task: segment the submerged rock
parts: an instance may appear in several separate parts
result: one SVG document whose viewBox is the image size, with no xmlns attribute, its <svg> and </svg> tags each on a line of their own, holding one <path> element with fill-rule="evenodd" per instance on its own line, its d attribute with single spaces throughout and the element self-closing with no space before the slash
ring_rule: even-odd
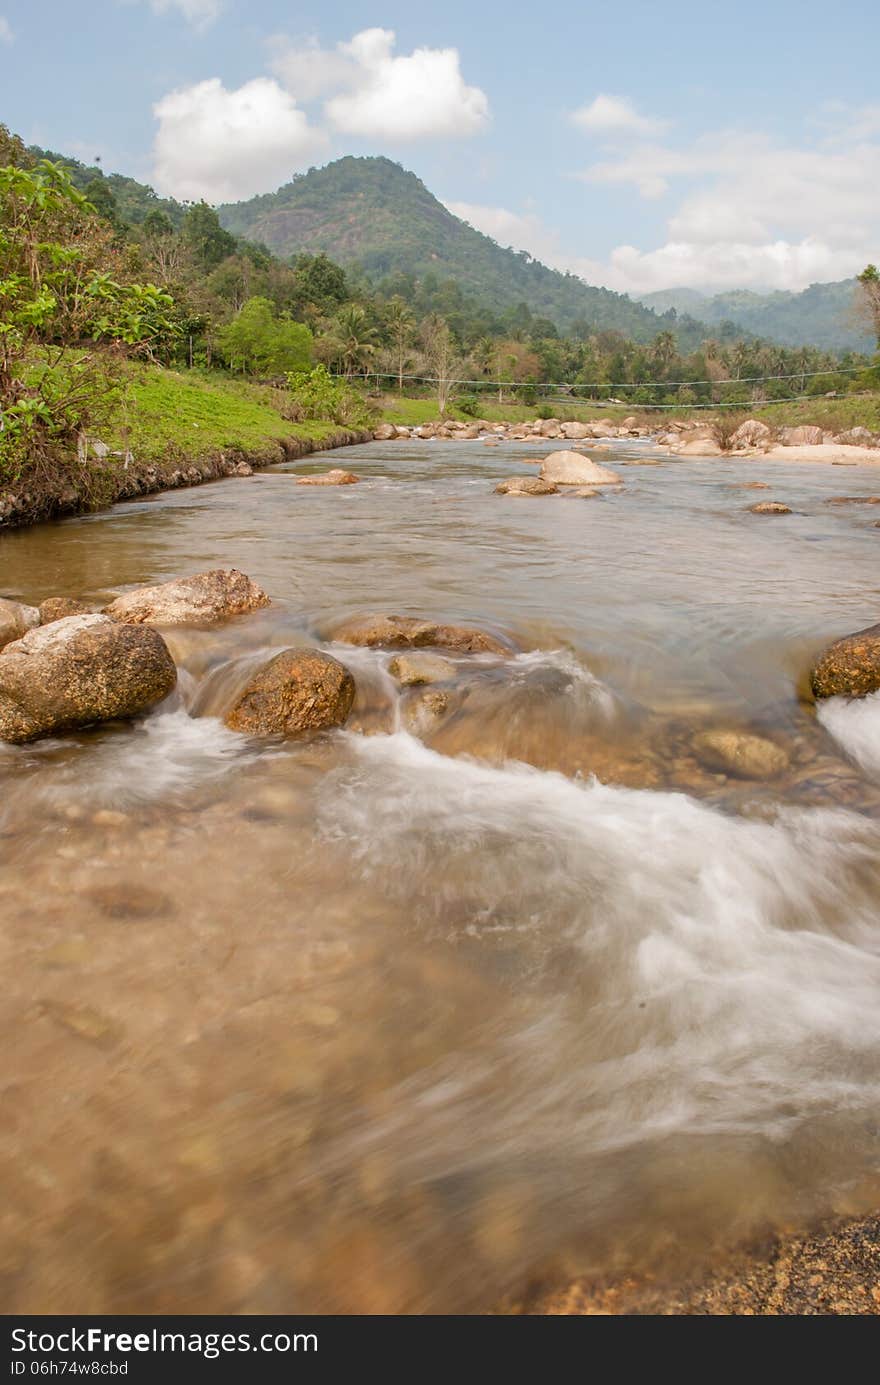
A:
<svg viewBox="0 0 880 1385">
<path fill-rule="evenodd" d="M 66 617 L 75 615 L 92 614 L 92 609 L 79 601 L 66 597 L 55 597 L 44 600 L 39 607 L 40 623 L 45 626 Z"/>
<path fill-rule="evenodd" d="M 811 672 L 810 683 L 814 695 L 818 700 L 834 696 L 861 697 L 880 689 L 880 624 L 876 624 L 838 640 L 825 651 Z"/>
<path fill-rule="evenodd" d="M 750 512 L 756 514 L 780 515 L 792 513 L 791 509 L 783 503 L 770 501 L 763 501 L 749 507 Z"/>
<path fill-rule="evenodd" d="M 130 624 L 185 625 L 209 624 L 270 605 L 270 599 L 262 589 L 243 573 L 235 569 L 215 569 L 155 586 L 140 588 L 118 598 L 105 609 L 105 614 L 117 621 Z"/>
<path fill-rule="evenodd" d="M 767 738 L 752 733 L 725 729 L 713 729 L 698 733 L 692 738 L 691 746 L 698 759 L 711 770 L 739 778 L 764 780 L 774 778 L 784 771 L 790 763 L 788 753 L 780 746 Z"/>
<path fill-rule="evenodd" d="M 300 485 L 321 486 L 338 486 L 354 484 L 358 483 L 360 478 L 350 472 L 335 468 L 328 472 L 314 475 L 296 477 L 296 484 Z"/>
<path fill-rule="evenodd" d="M 133 717 L 162 700 L 174 689 L 178 672 L 162 637 L 154 630 L 120 624 L 103 615 L 70 616 L 35 629 L 10 646 L 0 655 L 0 739 L 19 744 L 50 733 L 113 719 Z"/>
<path fill-rule="evenodd" d="M 408 697 L 401 707 L 402 720 L 406 730 L 416 737 L 421 737 L 430 733 L 442 720 L 450 709 L 451 700 L 448 692 L 434 689 L 423 689 Z"/>
<path fill-rule="evenodd" d="M 389 663 L 388 672 L 404 687 L 448 681 L 456 675 L 456 666 L 452 661 L 429 653 L 416 652 L 395 656 Z"/>
<path fill-rule="evenodd" d="M 558 494 L 558 489 L 556 485 L 540 477 L 526 476 L 517 476 L 502 481 L 495 486 L 495 494 L 523 496 L 541 496 Z"/>
<path fill-rule="evenodd" d="M 226 719 L 226 724 L 233 730 L 253 735 L 279 734 L 290 737 L 340 726 L 345 722 L 351 710 L 355 695 L 355 682 L 349 670 L 337 660 L 320 651 L 305 649 L 288 649 L 278 654 L 249 681 Z"/>
<path fill-rule="evenodd" d="M 40 625 L 40 611 L 36 608 L 0 597 L 0 649 L 24 636 L 28 630 Z"/>
<path fill-rule="evenodd" d="M 600 465 L 587 456 L 571 451 L 559 451 L 549 455 L 541 465 L 541 478 L 557 485 L 604 485 L 621 483 L 621 479 L 618 474 Z"/>
<path fill-rule="evenodd" d="M 499 640 L 483 631 L 470 627 L 441 624 L 413 617 L 390 615 L 378 615 L 351 620 L 336 628 L 332 635 L 333 640 L 364 647 L 412 648 L 427 647 L 445 648 L 466 653 L 492 653 L 505 655 L 511 652 Z"/>
</svg>

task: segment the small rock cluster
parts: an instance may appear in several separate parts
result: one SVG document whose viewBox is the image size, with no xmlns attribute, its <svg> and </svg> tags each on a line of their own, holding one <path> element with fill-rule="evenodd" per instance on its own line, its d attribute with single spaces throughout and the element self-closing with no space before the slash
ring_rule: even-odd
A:
<svg viewBox="0 0 880 1385">
<path fill-rule="evenodd" d="M 528 441 L 533 439 L 582 441 L 623 437 L 649 437 L 652 430 L 639 425 L 634 415 L 617 424 L 607 417 L 584 421 L 563 421 L 557 418 L 541 419 L 523 423 L 492 423 L 483 419 L 466 422 L 448 420 L 407 427 L 384 422 L 372 432 L 375 441 L 390 441 L 408 439 L 430 439 L 483 440 L 489 442 L 512 441 Z"/>
</svg>

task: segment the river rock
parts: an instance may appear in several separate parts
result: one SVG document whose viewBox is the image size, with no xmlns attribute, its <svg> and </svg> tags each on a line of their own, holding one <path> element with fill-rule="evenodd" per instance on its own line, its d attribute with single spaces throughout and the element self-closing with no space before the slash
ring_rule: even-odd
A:
<svg viewBox="0 0 880 1385">
<path fill-rule="evenodd" d="M 765 515 L 778 515 L 791 514 L 792 512 L 788 506 L 780 502 L 767 501 L 763 501 L 749 507 L 750 513 Z"/>
<path fill-rule="evenodd" d="M 226 718 L 226 724 L 233 730 L 252 735 L 278 734 L 289 737 L 341 726 L 349 715 L 355 696 L 355 682 L 349 670 L 337 660 L 320 651 L 305 649 L 288 649 L 278 654 L 250 680 Z"/>
<path fill-rule="evenodd" d="M 880 689 L 880 624 L 876 624 L 838 640 L 823 653 L 810 675 L 810 683 L 814 695 L 818 700 L 834 696 L 861 697 Z"/>
<path fill-rule="evenodd" d="M 300 485 L 321 486 L 340 486 L 358 483 L 360 478 L 350 472 L 335 468 L 328 472 L 315 475 L 296 477 L 296 484 Z"/>
<path fill-rule="evenodd" d="M 729 443 L 730 449 L 752 447 L 765 443 L 771 438 L 771 429 L 762 421 L 754 419 L 749 419 L 740 424 L 730 438 Z"/>
<path fill-rule="evenodd" d="M 243 573 L 235 569 L 216 569 L 150 587 L 139 588 L 118 598 L 106 608 L 105 613 L 114 620 L 130 624 L 175 625 L 194 625 L 209 624 L 270 605 L 270 599 L 262 589 Z"/>
<path fill-rule="evenodd" d="M 456 665 L 451 661 L 442 657 L 425 652 L 415 652 L 396 656 L 389 662 L 388 671 L 402 686 L 408 687 L 447 681 L 456 675 Z"/>
<path fill-rule="evenodd" d="M 45 600 L 39 605 L 40 624 L 47 625 L 64 618 L 75 615 L 92 614 L 92 609 L 79 601 L 66 597 L 53 597 Z"/>
<path fill-rule="evenodd" d="M 30 630 L 40 624 L 40 614 L 39 609 L 0 597 L 0 649 L 13 642 L 18 640 Z"/>
<path fill-rule="evenodd" d="M 573 451 L 558 451 L 547 456 L 541 466 L 541 478 L 557 485 L 602 485 L 617 484 L 622 481 L 618 474 L 600 465 L 587 456 Z"/>
<path fill-rule="evenodd" d="M 334 640 L 363 647 L 413 648 L 426 647 L 444 648 L 465 653 L 491 653 L 505 655 L 511 652 L 499 640 L 481 630 L 470 627 L 441 624 L 413 617 L 390 615 L 377 615 L 351 620 L 336 628 L 332 636 Z"/>
<path fill-rule="evenodd" d="M 381 423 L 373 432 L 373 438 L 377 441 L 388 441 L 396 439 L 397 435 L 397 430 L 394 424 L 386 423 Z"/>
<path fill-rule="evenodd" d="M 165 698 L 176 687 L 177 669 L 161 636 L 154 630 L 117 623 L 102 614 L 70 616 L 30 631 L 0 654 L 0 739 L 19 744 L 50 733 L 109 720 L 135 716 Z"/>
<path fill-rule="evenodd" d="M 591 436 L 591 432 L 587 424 L 577 421 L 563 423 L 560 430 L 563 437 L 569 440 L 584 440 Z"/>
<path fill-rule="evenodd" d="M 565 493 L 565 498 L 601 498 L 601 492 L 593 487 L 587 486 L 571 487 L 566 488 Z"/>
<path fill-rule="evenodd" d="M 812 425 L 799 425 L 780 429 L 779 440 L 783 446 L 793 446 L 816 445 L 824 442 L 824 432 L 820 427 Z"/>
<path fill-rule="evenodd" d="M 535 476 L 516 476 L 502 481 L 495 486 L 495 494 L 525 496 L 540 496 L 558 494 L 558 487 L 551 482 Z"/>
<path fill-rule="evenodd" d="M 776 743 L 764 737 L 745 732 L 725 729 L 713 729 L 697 733 L 691 740 L 691 746 L 698 759 L 711 770 L 739 778 L 764 780 L 774 778 L 789 766 L 789 754 Z"/>
</svg>

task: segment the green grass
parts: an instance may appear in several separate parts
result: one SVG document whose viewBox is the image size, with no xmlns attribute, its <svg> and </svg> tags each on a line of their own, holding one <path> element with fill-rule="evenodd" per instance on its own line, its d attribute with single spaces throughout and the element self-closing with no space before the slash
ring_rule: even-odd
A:
<svg viewBox="0 0 880 1385">
<path fill-rule="evenodd" d="M 320 422 L 292 423 L 280 414 L 287 396 L 282 391 L 233 379 L 219 373 L 178 372 L 151 365 L 132 370 L 127 397 L 116 418 L 113 438 L 107 440 L 120 447 L 127 444 L 138 461 L 159 460 L 173 453 L 195 460 L 220 450 L 232 449 L 255 452 L 279 439 L 294 437 L 320 442 L 339 430 L 333 424 Z"/>
</svg>

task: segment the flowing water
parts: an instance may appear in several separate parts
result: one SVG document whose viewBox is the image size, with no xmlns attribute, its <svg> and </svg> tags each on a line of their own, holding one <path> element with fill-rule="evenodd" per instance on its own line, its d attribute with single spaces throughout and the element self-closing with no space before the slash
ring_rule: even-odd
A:
<svg viewBox="0 0 880 1385">
<path fill-rule="evenodd" d="M 827 501 L 880 491 L 876 468 L 658 459 L 646 443 L 617 444 L 606 457 L 626 483 L 601 499 L 496 497 L 493 481 L 530 468 L 528 444 L 374 443 L 339 455 L 364 481 L 347 489 L 296 488 L 290 471 L 325 470 L 329 459 L 163 496 L 2 538 L 2 593 L 33 602 L 60 593 L 102 604 L 114 591 L 216 566 L 238 566 L 268 589 L 274 606 L 216 629 L 167 632 L 182 674 L 176 695 L 144 720 L 0 751 L 0 944 L 3 964 L 0 1283 L 7 1312 L 479 1312 L 541 1273 L 669 1272 L 763 1229 L 877 1204 L 880 1101 L 880 696 L 816 710 L 798 698 L 811 658 L 827 640 L 878 620 L 879 509 Z M 222 715 L 250 670 L 283 646 L 322 643 L 353 670 L 359 693 L 347 731 L 306 743 L 252 742 L 223 728 Z M 473 623 L 514 642 L 515 657 L 458 656 L 448 685 L 401 691 L 388 672 L 389 653 L 326 642 L 339 619 L 379 610 Z M 729 777 L 696 753 L 694 735 L 718 726 L 767 736 L 786 751 L 788 768 L 768 781 Z M 750 503 L 782 498 L 795 512 L 782 518 L 750 515 Z"/>
</svg>

